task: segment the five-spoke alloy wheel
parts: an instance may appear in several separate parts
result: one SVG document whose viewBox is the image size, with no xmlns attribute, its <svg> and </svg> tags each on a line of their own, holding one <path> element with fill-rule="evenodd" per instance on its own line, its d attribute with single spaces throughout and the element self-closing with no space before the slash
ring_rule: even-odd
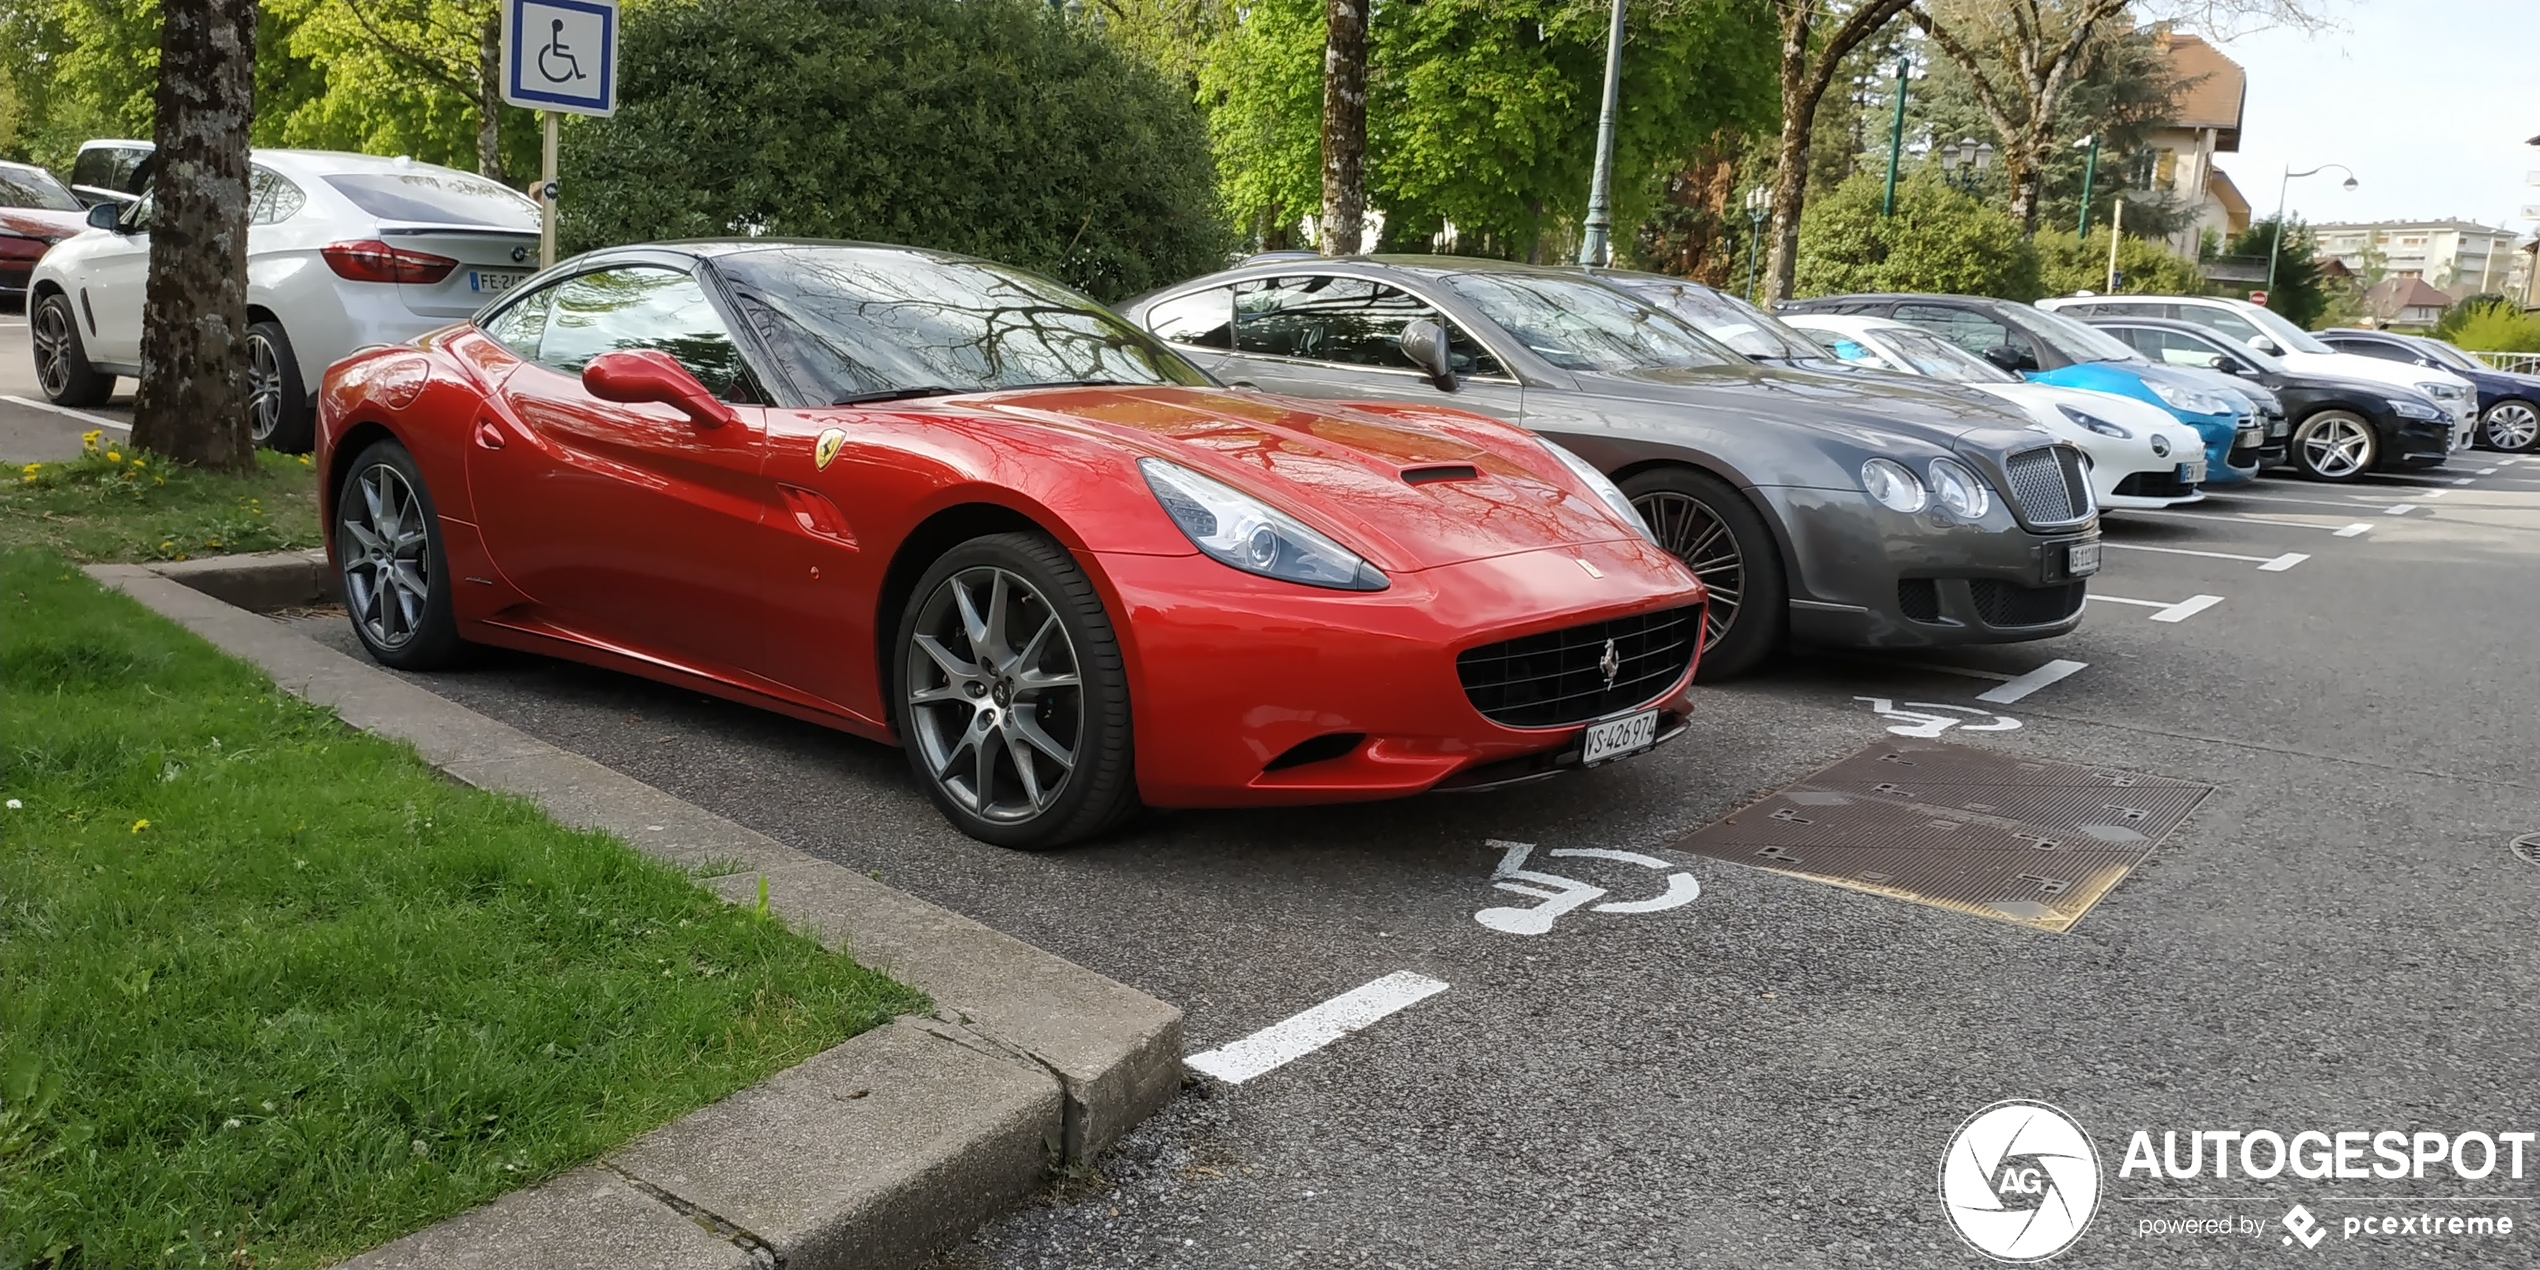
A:
<svg viewBox="0 0 2540 1270">
<path fill-rule="evenodd" d="M 2335 482 L 2354 481 L 2372 468 L 2377 456 L 2377 439 L 2370 424 L 2363 417 L 2341 410 L 2326 410 L 2310 416 L 2292 439 L 2292 457 L 2299 471 L 2314 479 Z"/>
<path fill-rule="evenodd" d="M 969 834 L 1001 845 L 1031 849 L 1054 847 L 1107 829 L 1135 809 L 1126 681 L 1114 632 L 1087 577 L 1062 548 L 1036 535 L 998 534 L 961 544 L 936 562 L 915 588 L 901 628 L 898 696 L 901 728 L 913 767 L 939 805 Z"/>
</svg>

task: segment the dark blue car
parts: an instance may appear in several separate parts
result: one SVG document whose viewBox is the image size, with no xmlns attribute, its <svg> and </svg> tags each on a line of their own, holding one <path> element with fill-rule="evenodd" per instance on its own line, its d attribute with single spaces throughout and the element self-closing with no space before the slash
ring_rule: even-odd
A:
<svg viewBox="0 0 2540 1270">
<path fill-rule="evenodd" d="M 2337 351 L 2444 370 L 2469 380 L 2475 387 L 2480 424 L 2475 435 L 2479 446 L 2508 453 L 2527 453 L 2540 443 L 2540 375 L 2500 372 L 2443 340 L 2399 333 L 2334 327 L 2318 333 L 2318 337 Z"/>
</svg>

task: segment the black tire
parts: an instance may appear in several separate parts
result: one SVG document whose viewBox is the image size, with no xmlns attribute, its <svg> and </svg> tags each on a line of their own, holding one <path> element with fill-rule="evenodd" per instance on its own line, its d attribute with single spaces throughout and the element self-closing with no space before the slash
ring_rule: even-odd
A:
<svg viewBox="0 0 2540 1270">
<path fill-rule="evenodd" d="M 1043 535 L 1017 532 L 983 536 L 957 545 L 931 564 L 912 590 L 896 628 L 890 659 L 893 715 L 913 772 L 946 817 L 964 833 L 991 844 L 1022 850 L 1049 850 L 1107 833 L 1139 812 L 1128 684 L 1114 626 L 1090 580 L 1066 550 Z M 1065 679 L 1071 665 L 1075 687 L 1035 687 L 1034 679 Z M 1003 630 L 988 627 L 1002 607 Z M 979 618 L 981 635 L 971 634 L 970 615 Z M 943 656 L 919 644 L 923 635 Z"/>
<path fill-rule="evenodd" d="M 1638 473 L 1620 484 L 1660 542 L 1713 590 L 1712 611 L 1706 619 L 1706 644 L 1697 669 L 1697 682 L 1720 682 L 1750 672 L 1784 649 L 1787 637 L 1787 582 L 1779 547 L 1754 506 L 1732 486 L 1709 474 L 1678 468 L 1661 468 Z M 1722 615 L 1723 599 L 1731 610 Z M 1733 559 L 1722 547 L 1733 547 Z"/>
<path fill-rule="evenodd" d="M 307 453 L 314 445 L 313 414 L 289 338 L 277 321 L 265 320 L 252 323 L 247 333 L 250 374 L 250 432 L 254 444 L 291 454 Z"/>
<path fill-rule="evenodd" d="M 2287 454 L 2296 470 L 2306 478 L 2333 483 L 2350 483 L 2375 469 L 2380 459 L 2380 439 L 2369 420 L 2343 409 L 2323 409 L 2305 418 L 2293 432 Z"/>
<path fill-rule="evenodd" d="M 395 440 L 381 440 L 364 449 L 351 464 L 334 500 L 332 527 L 345 604 L 357 638 L 376 661 L 398 670 L 420 671 L 443 668 L 461 661 L 468 647 L 457 633 L 443 535 L 432 496 L 410 453 Z"/>
<path fill-rule="evenodd" d="M 29 322 L 34 364 L 39 386 L 52 404 L 74 408 L 100 406 L 110 399 L 115 377 L 95 369 L 86 356 L 75 313 L 67 296 L 56 291 L 43 295 L 30 315 Z"/>
<path fill-rule="evenodd" d="M 2517 398 L 2510 398 L 2497 402 L 2483 414 L 2478 433 L 2478 442 L 2486 448 L 2509 454 L 2527 453 L 2540 445 L 2540 403 Z"/>
</svg>

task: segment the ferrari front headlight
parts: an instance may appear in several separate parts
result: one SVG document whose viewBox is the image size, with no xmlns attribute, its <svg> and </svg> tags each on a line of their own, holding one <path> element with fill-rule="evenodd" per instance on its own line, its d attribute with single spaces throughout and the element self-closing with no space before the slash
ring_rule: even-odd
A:
<svg viewBox="0 0 2540 1270">
<path fill-rule="evenodd" d="M 1310 586 L 1353 591 L 1383 591 L 1390 583 L 1380 571 L 1326 536 L 1245 493 L 1176 464 L 1150 457 L 1139 460 L 1140 472 L 1169 516 L 1202 554 L 1246 572 Z"/>
</svg>

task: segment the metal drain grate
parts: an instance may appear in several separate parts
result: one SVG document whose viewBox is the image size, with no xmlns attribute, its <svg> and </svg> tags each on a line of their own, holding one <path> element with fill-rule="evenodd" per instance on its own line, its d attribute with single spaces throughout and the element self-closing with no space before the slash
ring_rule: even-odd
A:
<svg viewBox="0 0 2540 1270">
<path fill-rule="evenodd" d="M 2212 786 L 2103 768 L 2030 760 L 1946 744 L 1883 741 L 1697 831 L 1674 845 L 1678 850 L 2052 931 L 2068 930 L 2213 791 Z"/>
</svg>

